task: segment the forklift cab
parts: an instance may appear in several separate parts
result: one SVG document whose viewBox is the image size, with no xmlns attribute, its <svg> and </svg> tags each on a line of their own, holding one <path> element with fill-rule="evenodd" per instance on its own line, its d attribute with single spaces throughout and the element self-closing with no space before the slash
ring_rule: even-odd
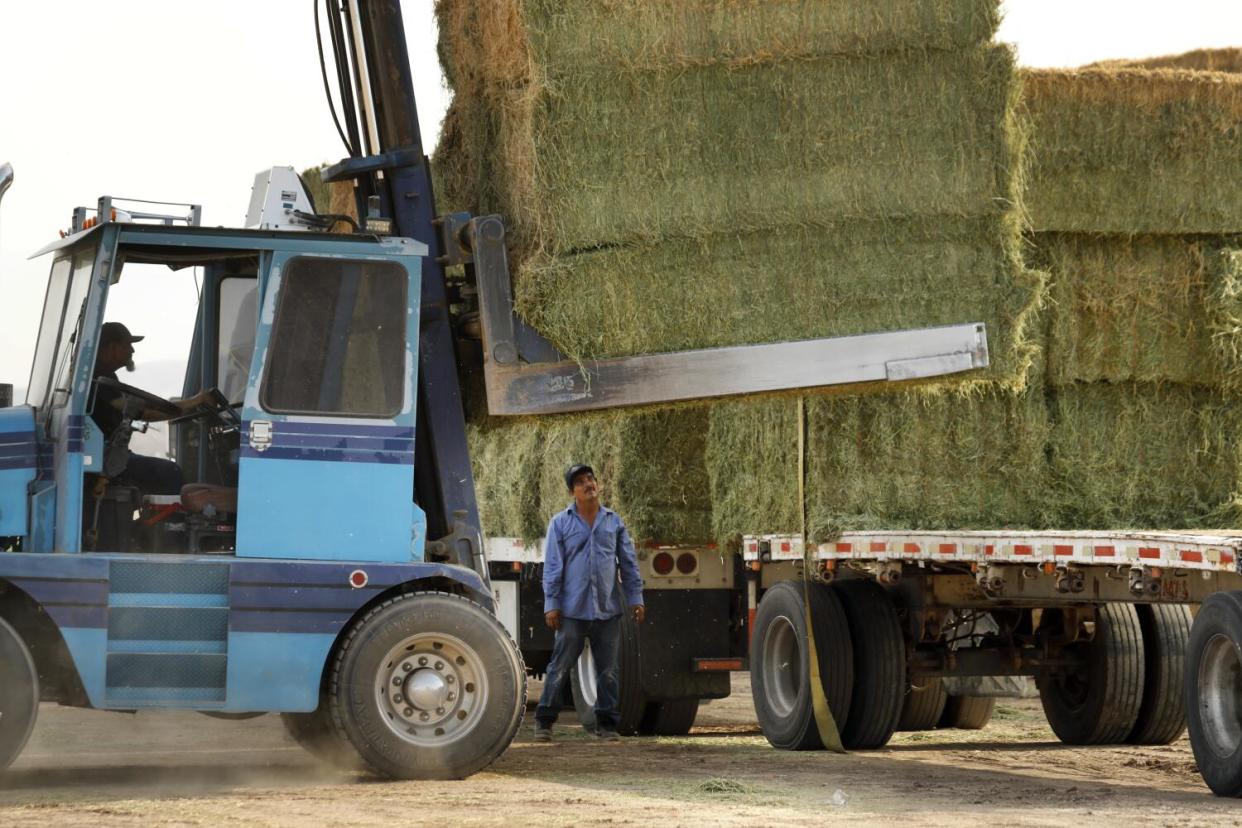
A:
<svg viewBox="0 0 1242 828">
<path fill-rule="evenodd" d="M 52 265 L 27 398 L 40 452 L 31 483 L 25 550 L 44 552 L 174 552 L 264 558 L 408 562 L 423 559 L 426 521 L 414 499 L 414 451 L 420 264 L 427 246 L 409 239 L 305 232 L 182 227 L 105 220 L 43 249 Z M 114 386 L 124 403 L 122 427 L 106 436 L 91 416 L 97 395 L 94 366 L 109 294 L 124 287 L 127 264 L 166 265 L 169 279 L 190 279 L 190 268 L 200 268 L 202 283 L 184 387 L 187 396 L 209 389 L 209 403 L 187 412 L 141 389 L 121 383 Z M 173 453 L 187 483 L 179 494 L 158 497 L 123 484 L 133 422 L 152 407 L 171 416 Z"/>
</svg>

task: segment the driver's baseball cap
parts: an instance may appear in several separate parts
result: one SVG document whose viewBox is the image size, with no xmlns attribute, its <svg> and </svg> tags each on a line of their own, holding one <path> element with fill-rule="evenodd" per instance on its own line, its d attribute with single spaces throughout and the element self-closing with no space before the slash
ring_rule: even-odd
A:
<svg viewBox="0 0 1242 828">
<path fill-rule="evenodd" d="M 101 328 L 100 341 L 101 346 L 114 343 L 135 343 L 143 340 L 145 336 L 138 336 L 131 334 L 127 327 L 121 323 L 117 322 L 105 322 Z"/>
<path fill-rule="evenodd" d="M 564 476 L 567 487 L 572 492 L 575 478 L 581 474 L 586 473 L 590 473 L 594 477 L 594 472 L 591 466 L 583 464 L 574 464 L 567 469 Z"/>
</svg>

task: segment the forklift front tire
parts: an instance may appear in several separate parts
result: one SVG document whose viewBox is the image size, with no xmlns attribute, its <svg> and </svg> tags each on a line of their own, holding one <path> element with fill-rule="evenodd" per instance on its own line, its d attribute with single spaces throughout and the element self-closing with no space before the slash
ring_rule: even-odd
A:
<svg viewBox="0 0 1242 828">
<path fill-rule="evenodd" d="M 37 672 L 29 651 L 19 634 L 4 619 L 0 619 L 0 771 L 8 767 L 20 754 L 28 740 L 37 716 L 40 696 Z"/>
<path fill-rule="evenodd" d="M 526 695 L 525 669 L 519 651 L 495 616 L 462 596 L 437 592 L 404 594 L 378 604 L 348 630 L 333 663 L 327 698 L 335 730 L 350 742 L 365 765 L 382 776 L 405 779 L 460 779 L 479 771 L 499 756 L 515 737 L 524 714 Z"/>
</svg>

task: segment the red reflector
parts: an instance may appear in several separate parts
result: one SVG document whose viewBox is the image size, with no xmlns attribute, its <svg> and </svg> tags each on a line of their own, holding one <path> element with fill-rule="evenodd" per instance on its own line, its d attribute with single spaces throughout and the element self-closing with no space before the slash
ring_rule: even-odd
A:
<svg viewBox="0 0 1242 828">
<path fill-rule="evenodd" d="M 1018 544 L 1013 547 L 1013 555 L 1033 555 L 1033 550 L 1031 546 Z"/>
<path fill-rule="evenodd" d="M 785 541 L 780 543 L 780 551 L 787 553 L 791 551 L 791 545 L 789 541 Z"/>
<path fill-rule="evenodd" d="M 1073 556 L 1073 549 L 1072 545 L 1054 545 L 1054 556 Z"/>
<path fill-rule="evenodd" d="M 362 570 L 354 570 L 349 577 L 349 582 L 352 588 L 361 588 L 366 586 L 369 580 L 367 574 Z"/>
<path fill-rule="evenodd" d="M 676 568 L 682 574 L 688 575 L 694 572 L 697 568 L 697 559 L 695 555 L 689 552 L 684 552 L 677 557 L 676 562 Z"/>
<path fill-rule="evenodd" d="M 1220 556 L 1220 563 L 1223 564 L 1230 565 L 1234 563 L 1235 559 L 1234 555 L 1230 553 L 1221 551 Z"/>
<path fill-rule="evenodd" d="M 750 542 L 748 545 L 748 551 L 755 554 L 758 550 L 758 546 L 757 542 Z"/>
<path fill-rule="evenodd" d="M 874 553 L 887 551 L 887 543 L 883 542 L 870 542 L 870 552 Z"/>
<path fill-rule="evenodd" d="M 1097 557 L 1113 557 L 1115 554 L 1115 548 L 1111 546 L 1094 546 L 1094 555 Z"/>
<path fill-rule="evenodd" d="M 1202 552 L 1191 550 L 1181 550 L 1180 553 L 1181 560 L 1189 562 L 1201 563 L 1203 559 Z"/>
<path fill-rule="evenodd" d="M 745 663 L 743 659 L 739 658 L 701 658 L 693 660 L 693 670 L 701 672 L 704 671 L 740 671 L 745 669 Z"/>
<path fill-rule="evenodd" d="M 1139 557 L 1143 559 L 1159 559 L 1161 555 L 1159 548 L 1139 548 Z"/>
<path fill-rule="evenodd" d="M 837 543 L 835 546 L 835 551 L 838 553 L 852 553 L 852 544 L 848 543 Z"/>
<path fill-rule="evenodd" d="M 947 544 L 941 543 L 938 548 L 939 553 L 944 554 L 955 554 L 957 550 L 956 544 Z"/>
<path fill-rule="evenodd" d="M 903 547 L 903 552 L 909 554 L 919 554 L 921 550 L 919 545 L 915 543 L 905 543 Z"/>
<path fill-rule="evenodd" d="M 667 552 L 660 552 L 652 559 L 652 567 L 655 572 L 660 575 L 667 575 L 671 573 L 674 567 L 674 559 L 672 555 Z"/>
<path fill-rule="evenodd" d="M 984 550 L 985 556 L 990 556 L 994 554 L 994 546 L 990 544 L 989 545 L 985 545 Z"/>
</svg>

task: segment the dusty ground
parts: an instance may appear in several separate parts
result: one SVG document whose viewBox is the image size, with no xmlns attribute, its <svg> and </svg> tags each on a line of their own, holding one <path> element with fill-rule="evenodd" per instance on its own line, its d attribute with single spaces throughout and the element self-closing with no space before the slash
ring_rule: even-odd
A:
<svg viewBox="0 0 1242 828">
<path fill-rule="evenodd" d="M 467 781 L 448 783 L 390 783 L 325 771 L 286 738 L 277 716 L 232 723 L 184 713 L 115 714 L 45 707 L 29 748 L 0 783 L 0 825 L 267 825 L 278 826 L 435 824 L 818 824 L 831 819 L 944 826 L 1095 823 L 1215 825 L 1242 821 L 1242 802 L 1214 799 L 1201 783 L 1186 739 L 1168 747 L 1071 749 L 1057 743 L 1044 722 L 1037 699 L 1003 704 L 987 730 L 899 734 L 887 749 L 842 757 L 821 753 L 791 753 L 772 750 L 755 727 L 747 679 L 737 677 L 732 698 L 704 706 L 691 736 L 602 743 L 584 737 L 568 716 L 551 746 L 532 743 L 530 716 L 515 744 L 493 767 Z"/>
</svg>

